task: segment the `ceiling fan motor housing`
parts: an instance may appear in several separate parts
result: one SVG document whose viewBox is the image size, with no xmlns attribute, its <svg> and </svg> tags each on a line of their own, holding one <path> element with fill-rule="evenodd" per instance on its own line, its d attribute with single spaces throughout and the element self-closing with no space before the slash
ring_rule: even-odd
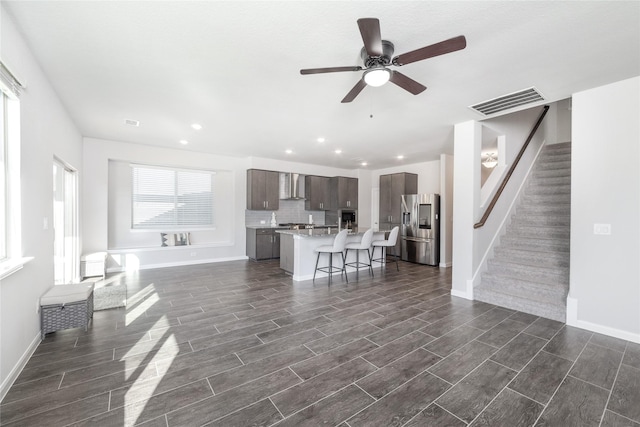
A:
<svg viewBox="0 0 640 427">
<path fill-rule="evenodd" d="M 394 46 L 392 42 L 386 40 L 382 40 L 382 52 L 383 52 L 381 56 L 369 56 L 367 53 L 365 48 L 363 47 L 361 51 L 361 57 L 363 61 L 365 68 L 370 68 L 374 67 L 387 66 L 391 64 L 391 59 L 393 56 L 394 50 Z"/>
</svg>

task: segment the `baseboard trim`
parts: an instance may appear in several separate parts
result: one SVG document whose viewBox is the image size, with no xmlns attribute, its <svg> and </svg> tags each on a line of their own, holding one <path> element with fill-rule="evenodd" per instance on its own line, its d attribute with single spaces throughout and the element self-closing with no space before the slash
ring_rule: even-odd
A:
<svg viewBox="0 0 640 427">
<path fill-rule="evenodd" d="M 469 292 L 464 292 L 457 290 L 452 289 L 451 291 L 451 295 L 469 300 L 473 300 L 473 295 L 468 293 Z"/>
<path fill-rule="evenodd" d="M 613 337 L 640 344 L 640 334 L 630 332 L 578 319 L 578 300 L 569 296 L 567 298 L 567 315 L 566 324 L 575 327 Z"/>
<path fill-rule="evenodd" d="M 206 259 L 191 261 L 183 261 L 167 263 L 155 264 L 149 264 L 143 265 L 138 267 L 137 270 L 142 270 L 159 268 L 172 267 L 184 266 L 202 264 L 223 262 L 243 260 L 247 260 L 250 259 L 246 256 L 239 256 L 235 257 L 228 257 L 222 258 Z M 127 270 L 126 268 L 118 267 L 107 267 L 107 273 L 123 272 Z"/>
<path fill-rule="evenodd" d="M 445 263 L 440 263 L 439 266 L 441 268 L 448 268 L 452 267 L 452 262 L 447 262 Z"/>
<path fill-rule="evenodd" d="M 41 335 L 39 330 L 37 334 L 34 338 L 28 347 L 25 351 L 9 374 L 5 379 L 0 386 L 0 402 L 2 402 L 8 392 L 15 381 L 18 377 L 37 348 L 41 341 Z"/>
</svg>

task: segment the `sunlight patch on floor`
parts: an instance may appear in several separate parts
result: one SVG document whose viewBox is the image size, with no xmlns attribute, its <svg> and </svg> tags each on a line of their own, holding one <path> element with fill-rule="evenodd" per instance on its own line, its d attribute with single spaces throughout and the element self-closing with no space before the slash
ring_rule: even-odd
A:
<svg viewBox="0 0 640 427">
<path fill-rule="evenodd" d="M 150 284 L 130 298 L 129 299 L 129 304 L 128 311 L 126 315 L 126 324 L 127 326 L 131 324 L 139 317 L 145 315 L 146 310 L 160 300 L 155 290 L 154 284 Z"/>
<path fill-rule="evenodd" d="M 157 375 L 157 373 L 155 361 L 162 359 L 166 363 L 172 362 L 178 354 L 179 350 L 178 344 L 173 333 L 165 338 L 157 353 L 153 357 L 150 363 L 140 372 L 133 371 L 131 372 L 140 375 L 141 380 L 136 381 L 129 386 L 124 398 L 124 419 L 126 423 L 133 425 L 143 412 L 149 399 L 154 395 L 156 389 L 162 382 L 164 375 Z M 150 369 L 154 370 L 156 374 L 155 378 L 145 379 L 147 374 L 151 375 Z"/>
</svg>

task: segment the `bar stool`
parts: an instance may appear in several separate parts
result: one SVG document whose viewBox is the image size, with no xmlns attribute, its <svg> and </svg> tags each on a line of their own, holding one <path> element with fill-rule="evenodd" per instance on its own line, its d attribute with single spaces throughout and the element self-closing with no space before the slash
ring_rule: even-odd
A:
<svg viewBox="0 0 640 427">
<path fill-rule="evenodd" d="M 371 257 L 370 248 L 372 243 L 373 233 L 373 229 L 368 229 L 364 234 L 360 242 L 355 242 L 346 244 L 345 247 L 346 251 L 345 256 L 345 260 L 349 250 L 356 250 L 356 260 L 357 261 L 345 264 L 348 266 L 356 268 L 356 274 L 360 268 L 368 267 L 373 277 L 373 271 L 371 263 Z M 368 263 L 360 262 L 359 259 L 359 251 L 367 250 L 367 257 Z"/>
<path fill-rule="evenodd" d="M 314 282 L 317 271 L 325 272 L 329 274 L 329 281 L 331 281 L 332 275 L 334 273 L 333 258 L 333 254 L 340 254 L 343 262 L 342 269 L 335 269 L 346 275 L 345 260 L 344 251 L 348 229 L 344 229 L 337 234 L 332 245 L 321 246 L 315 249 L 318 254 L 317 257 L 313 280 Z M 325 267 L 318 267 L 319 258 L 322 253 L 329 253 L 329 265 Z"/>
<path fill-rule="evenodd" d="M 394 248 L 394 252 L 393 254 L 397 269 L 399 272 L 398 261 L 398 255 L 396 254 L 395 248 L 399 231 L 399 227 L 397 226 L 390 231 L 388 239 L 384 240 L 373 241 L 372 244 L 373 248 L 370 261 L 371 263 L 375 261 L 386 262 L 386 248 L 392 247 Z M 381 258 L 374 259 L 373 257 L 375 253 L 376 248 L 380 247 L 382 251 Z"/>
</svg>

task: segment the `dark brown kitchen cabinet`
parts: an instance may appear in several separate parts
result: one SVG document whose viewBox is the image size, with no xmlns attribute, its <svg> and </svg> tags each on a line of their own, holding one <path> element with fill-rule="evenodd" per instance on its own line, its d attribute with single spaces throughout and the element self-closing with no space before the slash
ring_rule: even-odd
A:
<svg viewBox="0 0 640 427">
<path fill-rule="evenodd" d="M 247 169 L 247 210 L 279 210 L 279 172 L 255 169 Z"/>
<path fill-rule="evenodd" d="M 379 207 L 379 223 L 401 224 L 401 195 L 406 194 L 417 194 L 417 183 L 418 175 L 410 173 L 395 173 L 397 174 L 380 175 L 380 182 Z"/>
<path fill-rule="evenodd" d="M 358 205 L 358 178 L 338 177 L 332 177 L 330 180 L 330 188 L 331 210 L 346 209 L 357 209 Z"/>
<path fill-rule="evenodd" d="M 410 173 L 394 173 L 396 174 L 380 175 L 379 210 L 379 230 L 390 230 L 396 226 L 401 226 L 401 195 L 406 194 L 417 194 L 418 187 L 417 183 L 419 175 Z M 394 254 L 400 255 L 400 238 L 398 238 L 396 245 Z"/>
<path fill-rule="evenodd" d="M 326 177 L 307 175 L 305 178 L 305 210 L 331 210 L 330 194 L 330 190 L 329 186 L 330 182 L 330 178 Z"/>
<path fill-rule="evenodd" d="M 251 228 L 247 228 L 246 237 L 247 235 L 247 256 L 252 259 L 257 260 L 280 258 L 280 234 L 275 232 L 275 229 L 269 228 L 259 229 Z"/>
</svg>

